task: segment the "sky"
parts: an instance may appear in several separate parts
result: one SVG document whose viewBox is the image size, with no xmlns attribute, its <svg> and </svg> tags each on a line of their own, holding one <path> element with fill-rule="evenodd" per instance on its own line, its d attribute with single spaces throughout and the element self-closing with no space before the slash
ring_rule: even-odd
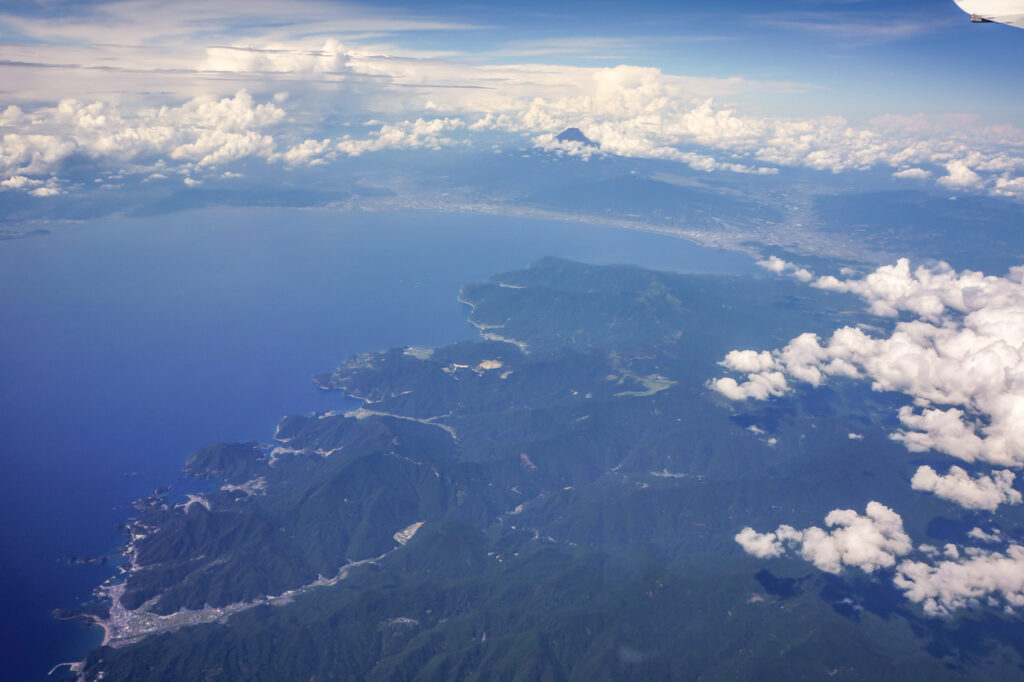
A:
<svg viewBox="0 0 1024 682">
<path fill-rule="evenodd" d="M 42 1 L 0 5 L 0 189 L 47 197 L 76 191 L 64 168 L 92 163 L 101 179 L 174 175 L 192 186 L 244 159 L 264 161 L 269 167 L 324 166 L 380 150 L 487 145 L 495 133 L 541 148 L 588 156 L 593 151 L 559 143 L 553 136 L 569 125 L 579 127 L 607 154 L 678 161 L 700 171 L 772 174 L 791 166 L 835 173 L 881 167 L 904 179 L 929 180 L 949 189 L 1024 197 L 1024 89 L 1015 86 L 1024 38 L 1016 28 L 975 24 L 951 2 L 793 1 L 787 2 L 643 3 L 577 2 L 355 4 L 312 0 L 233 2 L 126 0 L 110 2 Z"/>
<path fill-rule="evenodd" d="M 430 3 L 356 5 L 336 2 L 166 3 L 133 1 L 125 2 L 25 2 L 6 7 L 0 25 L 6 61 L 125 68 L 194 70 L 203 63 L 204 51 L 221 45 L 318 49 L 331 37 L 352 49 L 389 57 L 438 58 L 488 65 L 521 63 L 594 67 L 628 64 L 656 67 L 671 75 L 744 79 L 760 83 L 787 82 L 800 86 L 801 98 L 779 98 L 770 105 L 779 114 L 829 113 L 848 116 L 884 113 L 980 113 L 1020 118 L 1020 93 L 1010 93 L 1021 40 L 1002 26 L 971 26 L 952 1 L 881 2 L 861 1 L 616 3 L 612 2 Z M 60 76 L 42 77 L 37 73 L 3 81 L 9 84 L 53 85 L 77 69 L 62 69 Z M 177 80 L 165 73 L 160 80 Z"/>
</svg>

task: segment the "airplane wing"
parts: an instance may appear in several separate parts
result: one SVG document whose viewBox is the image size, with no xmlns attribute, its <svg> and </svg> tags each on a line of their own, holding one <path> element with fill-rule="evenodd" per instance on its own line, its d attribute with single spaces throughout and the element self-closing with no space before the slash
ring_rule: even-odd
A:
<svg viewBox="0 0 1024 682">
<path fill-rule="evenodd" d="M 978 23 L 997 22 L 1024 29 L 1024 0 L 955 0 L 956 4 L 965 12 L 971 15 L 971 20 Z"/>
</svg>

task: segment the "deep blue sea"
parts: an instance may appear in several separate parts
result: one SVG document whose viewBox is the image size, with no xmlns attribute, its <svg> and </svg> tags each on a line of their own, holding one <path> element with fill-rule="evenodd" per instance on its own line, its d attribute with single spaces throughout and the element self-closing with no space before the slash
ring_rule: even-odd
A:
<svg viewBox="0 0 1024 682">
<path fill-rule="evenodd" d="M 77 607 L 112 571 L 112 567 L 69 565 L 68 556 L 116 555 L 121 540 L 114 523 L 131 517 L 130 501 L 166 484 L 181 486 L 180 468 L 194 449 L 217 441 L 269 440 L 281 416 L 337 406 L 339 398 L 314 389 L 310 375 L 329 370 L 352 353 L 403 345 L 433 346 L 477 336 L 456 296 L 460 285 L 552 255 L 597 263 L 628 263 L 684 272 L 748 273 L 755 269 L 746 256 L 703 248 L 669 237 L 568 222 L 463 214 L 419 213 L 361 213 L 290 209 L 213 209 L 142 219 L 108 219 L 58 226 L 50 235 L 0 242 L 0 540 L 0 680 L 41 680 L 54 663 L 79 659 L 100 641 L 100 630 L 51 618 L 51 609 Z"/>
</svg>

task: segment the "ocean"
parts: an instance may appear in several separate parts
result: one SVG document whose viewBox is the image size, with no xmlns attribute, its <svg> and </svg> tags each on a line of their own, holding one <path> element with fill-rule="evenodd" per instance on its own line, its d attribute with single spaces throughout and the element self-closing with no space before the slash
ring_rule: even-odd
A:
<svg viewBox="0 0 1024 682">
<path fill-rule="evenodd" d="M 516 217 L 416 212 L 372 213 L 298 209 L 206 209 L 142 219 L 106 219 L 53 226 L 51 234 L 0 242 L 0 484 L 5 519 L 0 526 L 2 679 L 42 681 L 55 663 L 79 659 L 102 639 L 99 629 L 52 618 L 52 609 L 75 609 L 114 570 L 110 564 L 71 564 L 70 557 L 116 557 L 122 540 L 114 525 L 132 516 L 131 501 L 169 483 L 180 495 L 182 465 L 193 450 L 218 441 L 269 440 L 280 417 L 338 407 L 346 399 L 314 389 L 310 376 L 333 368 L 350 354 L 404 345 L 433 346 L 476 337 L 477 330 L 465 321 L 468 309 L 455 300 L 460 285 L 552 255 L 593 263 L 631 263 L 664 270 L 742 274 L 757 270 L 749 258 L 665 236 L 580 223 Z"/>
</svg>

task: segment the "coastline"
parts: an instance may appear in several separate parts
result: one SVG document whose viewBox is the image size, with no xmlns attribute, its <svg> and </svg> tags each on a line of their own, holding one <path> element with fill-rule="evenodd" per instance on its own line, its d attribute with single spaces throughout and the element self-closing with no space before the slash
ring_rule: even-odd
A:
<svg viewBox="0 0 1024 682">
<path fill-rule="evenodd" d="M 484 340 L 508 343 L 517 347 L 522 353 L 527 354 L 530 352 L 527 343 L 516 339 L 502 336 L 487 330 L 504 328 L 504 325 L 491 325 L 475 321 L 473 317 L 476 307 L 476 305 L 463 297 L 463 292 L 461 288 L 457 297 L 457 301 L 470 307 L 470 313 L 465 320 L 482 332 L 481 336 Z M 501 283 L 497 284 L 504 288 L 523 288 Z"/>
<path fill-rule="evenodd" d="M 113 641 L 118 640 L 118 633 L 112 623 L 108 623 L 105 619 L 95 616 L 87 616 L 83 613 L 81 622 L 90 624 L 90 631 L 92 625 L 100 627 L 103 631 L 101 646 L 108 645 Z M 463 322 L 468 321 L 480 333 L 480 337 L 485 338 L 494 338 L 485 336 L 485 334 L 493 334 L 498 337 L 497 331 L 501 331 L 496 327 L 490 327 L 483 323 L 478 323 L 471 319 L 472 311 L 475 306 L 460 296 L 457 298 L 471 309 L 469 318 L 464 314 L 459 316 Z M 126 570 L 134 570 L 134 566 L 130 555 L 126 554 L 126 560 L 118 570 L 111 571 L 113 580 L 120 581 L 124 579 Z M 550 250 L 546 248 L 536 253 L 525 256 L 526 260 L 531 258 L 545 256 Z M 345 393 L 349 397 L 367 403 L 371 402 L 363 397 L 358 395 Z M 516 340 L 499 337 L 492 340 L 512 343 L 518 346 Z M 452 288 L 445 288 L 445 298 L 450 302 L 453 293 Z M 357 351 L 368 346 L 364 345 L 360 347 L 355 347 L 350 350 L 346 347 L 345 354 L 350 353 L 354 350 Z M 508 267 L 503 264 L 494 268 L 494 271 L 502 271 Z M 91 637 L 95 637 L 95 642 L 100 640 L 99 633 L 92 633 Z M 118 472 L 131 470 L 130 465 L 117 470 Z M 65 653 L 62 659 L 71 658 L 78 655 L 76 651 L 70 657 Z M 39 672 L 44 672 L 51 663 L 47 660 L 46 664 Z M 340 329 L 338 334 L 339 338 L 345 335 L 341 332 L 348 333 L 344 329 Z M 446 428 L 443 424 L 435 422 L 432 424 L 440 428 Z M 507 286 L 503 283 L 496 283 L 496 285 L 505 288 L 515 288 Z M 180 468 L 180 460 L 175 460 L 175 466 Z M 120 517 L 126 520 L 131 513 L 130 509 L 127 515 Z M 367 411 L 372 411 L 372 405 L 366 405 Z M 469 277 L 461 279 L 461 281 L 471 281 Z M 88 589 L 96 586 L 96 582 L 91 584 Z M 136 532 L 144 532 L 142 529 L 136 528 Z M 567 256 L 572 256 L 572 254 L 560 254 Z M 402 415 L 393 415 L 396 417 L 402 417 Z M 277 414 L 286 414 L 286 412 L 281 412 Z M 104 579 L 101 575 L 100 580 Z M 552 251 L 558 251 L 557 248 Z M 132 525 L 129 520 L 129 525 Z"/>
<path fill-rule="evenodd" d="M 48 671 L 47 676 L 51 676 L 58 670 L 63 667 L 67 666 L 70 672 L 80 674 L 85 661 L 62 662 L 55 665 Z"/>
</svg>

